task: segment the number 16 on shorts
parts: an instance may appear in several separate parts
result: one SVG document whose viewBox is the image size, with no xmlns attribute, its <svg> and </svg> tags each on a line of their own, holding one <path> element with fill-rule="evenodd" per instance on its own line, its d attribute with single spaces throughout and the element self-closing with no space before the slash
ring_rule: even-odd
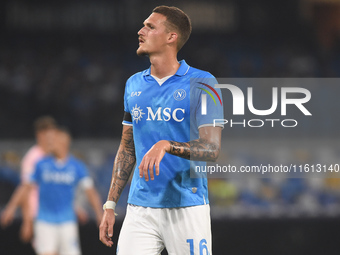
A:
<svg viewBox="0 0 340 255">
<path fill-rule="evenodd" d="M 187 239 L 186 241 L 190 246 L 190 255 L 210 255 L 209 250 L 208 252 L 207 241 L 204 239 L 200 240 L 199 245 L 199 254 L 194 254 L 194 246 L 195 244 L 193 239 Z"/>
</svg>

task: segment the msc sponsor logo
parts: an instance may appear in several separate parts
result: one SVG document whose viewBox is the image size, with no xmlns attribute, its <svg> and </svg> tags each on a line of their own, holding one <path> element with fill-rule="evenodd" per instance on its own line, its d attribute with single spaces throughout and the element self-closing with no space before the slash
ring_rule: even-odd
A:
<svg viewBox="0 0 340 255">
<path fill-rule="evenodd" d="M 44 182 L 51 183 L 63 184 L 67 184 L 69 185 L 75 181 L 75 175 L 73 171 L 69 172 L 56 172 L 45 169 L 43 172 L 42 177 L 44 181 Z"/>
<path fill-rule="evenodd" d="M 172 117 L 176 122 L 181 122 L 184 120 L 184 116 L 185 110 L 181 108 L 175 108 L 172 112 L 171 108 L 167 107 L 162 109 L 162 107 L 158 107 L 158 109 L 154 112 L 151 107 L 147 107 L 148 111 L 148 116 L 147 121 L 155 121 L 153 120 L 162 121 L 170 121 Z"/>
<path fill-rule="evenodd" d="M 150 107 L 146 107 L 147 111 L 147 116 L 146 121 L 169 121 L 172 119 L 177 122 L 181 122 L 184 120 L 185 114 L 185 109 L 179 108 L 172 109 L 169 107 L 164 107 L 166 108 L 161 107 L 155 108 L 157 109 L 153 109 Z M 131 115 L 134 121 L 138 124 L 138 122 L 142 120 L 144 114 L 145 114 L 141 108 L 136 104 L 131 111 Z"/>
</svg>

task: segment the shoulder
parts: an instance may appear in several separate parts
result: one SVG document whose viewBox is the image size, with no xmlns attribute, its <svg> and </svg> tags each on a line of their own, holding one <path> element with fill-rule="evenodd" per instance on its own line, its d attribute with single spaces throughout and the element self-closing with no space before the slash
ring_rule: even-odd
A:
<svg viewBox="0 0 340 255">
<path fill-rule="evenodd" d="M 194 78 L 212 78 L 216 79 L 215 78 L 210 72 L 206 71 L 190 66 L 190 69 L 188 71 L 188 75 L 192 76 Z"/>
<path fill-rule="evenodd" d="M 84 162 L 77 158 L 72 155 L 70 155 L 69 158 L 69 164 L 73 164 L 74 165 L 78 168 L 82 168 L 80 169 L 86 168 L 86 166 Z"/>
<path fill-rule="evenodd" d="M 48 162 L 52 162 L 54 159 L 54 157 L 50 155 L 47 155 L 43 157 L 37 162 L 39 163 Z"/>
<path fill-rule="evenodd" d="M 47 156 L 45 156 L 41 158 L 41 159 L 37 161 L 36 166 L 37 168 L 41 166 L 47 164 L 51 164 L 49 163 L 53 162 L 53 157 L 49 155 Z"/>
<path fill-rule="evenodd" d="M 36 161 L 37 159 L 41 159 L 45 154 L 41 148 L 37 145 L 33 145 L 26 153 L 23 158 L 23 161 Z"/>
<path fill-rule="evenodd" d="M 214 87 L 214 85 L 218 83 L 216 79 L 210 72 L 202 70 L 192 67 L 190 67 L 190 68 L 187 75 L 190 77 L 190 81 L 191 91 L 193 88 L 200 87 L 203 85 L 207 85 L 207 84 Z"/>
<path fill-rule="evenodd" d="M 38 145 L 34 145 L 30 147 L 26 153 L 25 156 L 26 157 L 35 153 L 39 150 L 39 146 Z"/>
<path fill-rule="evenodd" d="M 193 88 L 198 88 L 203 86 L 205 87 L 206 86 L 215 87 L 215 83 L 216 85 L 218 83 L 215 77 L 209 72 L 205 71 L 195 68 L 189 68 L 192 69 L 188 75 L 190 75 L 191 79 L 190 77 L 191 90 L 193 91 Z"/>
<path fill-rule="evenodd" d="M 148 69 L 141 71 L 136 73 L 132 75 L 128 78 L 126 83 L 127 85 L 135 82 L 136 81 L 137 81 L 142 78 L 145 73 L 145 71 L 146 73 Z"/>
<path fill-rule="evenodd" d="M 130 93 L 136 89 L 138 89 L 141 85 L 144 79 L 144 72 L 148 71 L 146 70 L 139 72 L 134 74 L 127 79 L 125 86 L 125 95 L 129 95 Z"/>
</svg>

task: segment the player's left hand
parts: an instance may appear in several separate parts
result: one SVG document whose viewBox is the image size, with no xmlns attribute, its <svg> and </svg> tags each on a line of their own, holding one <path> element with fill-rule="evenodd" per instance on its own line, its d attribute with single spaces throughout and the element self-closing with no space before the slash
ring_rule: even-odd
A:
<svg viewBox="0 0 340 255">
<path fill-rule="evenodd" d="M 21 226 L 20 231 L 20 239 L 25 243 L 26 243 L 30 242 L 33 236 L 33 222 L 31 221 L 24 220 Z"/>
<path fill-rule="evenodd" d="M 155 173 L 158 177 L 160 171 L 159 169 L 159 165 L 165 154 L 167 152 L 170 150 L 170 145 L 169 141 L 163 140 L 161 140 L 152 146 L 151 148 L 144 156 L 139 167 L 139 175 L 141 179 L 144 175 L 146 181 L 150 180 L 149 179 L 149 178 L 148 169 L 149 171 L 151 180 L 154 180 L 154 167 L 155 169 Z"/>
<path fill-rule="evenodd" d="M 79 206 L 77 206 L 76 205 L 75 210 L 77 216 L 78 222 L 82 225 L 86 224 L 88 222 L 89 218 L 88 214 L 85 209 Z"/>
<path fill-rule="evenodd" d="M 113 243 L 112 239 L 113 235 L 113 229 L 115 222 L 115 215 L 114 210 L 110 209 L 106 209 L 103 215 L 103 217 L 101 223 L 99 227 L 99 238 L 102 243 L 109 247 L 112 247 Z"/>
</svg>

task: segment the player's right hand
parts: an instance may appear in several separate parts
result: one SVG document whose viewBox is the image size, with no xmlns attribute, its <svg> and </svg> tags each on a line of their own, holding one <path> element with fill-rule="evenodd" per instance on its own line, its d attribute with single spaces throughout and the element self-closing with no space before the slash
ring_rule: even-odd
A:
<svg viewBox="0 0 340 255">
<path fill-rule="evenodd" d="M 12 207 L 6 207 L 1 215 L 1 225 L 2 227 L 6 227 L 10 224 L 12 223 L 14 217 L 15 211 Z"/>
<path fill-rule="evenodd" d="M 113 228 L 115 221 L 115 217 L 114 210 L 112 209 L 106 209 L 104 212 L 101 223 L 99 227 L 99 238 L 102 243 L 109 247 L 112 247 L 113 243 L 112 239 L 113 235 Z"/>
<path fill-rule="evenodd" d="M 139 168 L 139 175 L 141 179 L 144 175 L 146 181 L 147 181 L 149 180 L 149 176 L 148 171 L 149 171 L 151 180 L 154 180 L 154 169 L 155 167 L 155 172 L 157 176 L 158 176 L 160 172 L 160 168 L 159 168 L 161 160 L 162 160 L 166 152 L 170 151 L 170 145 L 169 141 L 165 140 L 160 140 L 162 141 L 159 141 L 151 147 L 149 151 L 145 154 L 138 168 Z"/>
</svg>

